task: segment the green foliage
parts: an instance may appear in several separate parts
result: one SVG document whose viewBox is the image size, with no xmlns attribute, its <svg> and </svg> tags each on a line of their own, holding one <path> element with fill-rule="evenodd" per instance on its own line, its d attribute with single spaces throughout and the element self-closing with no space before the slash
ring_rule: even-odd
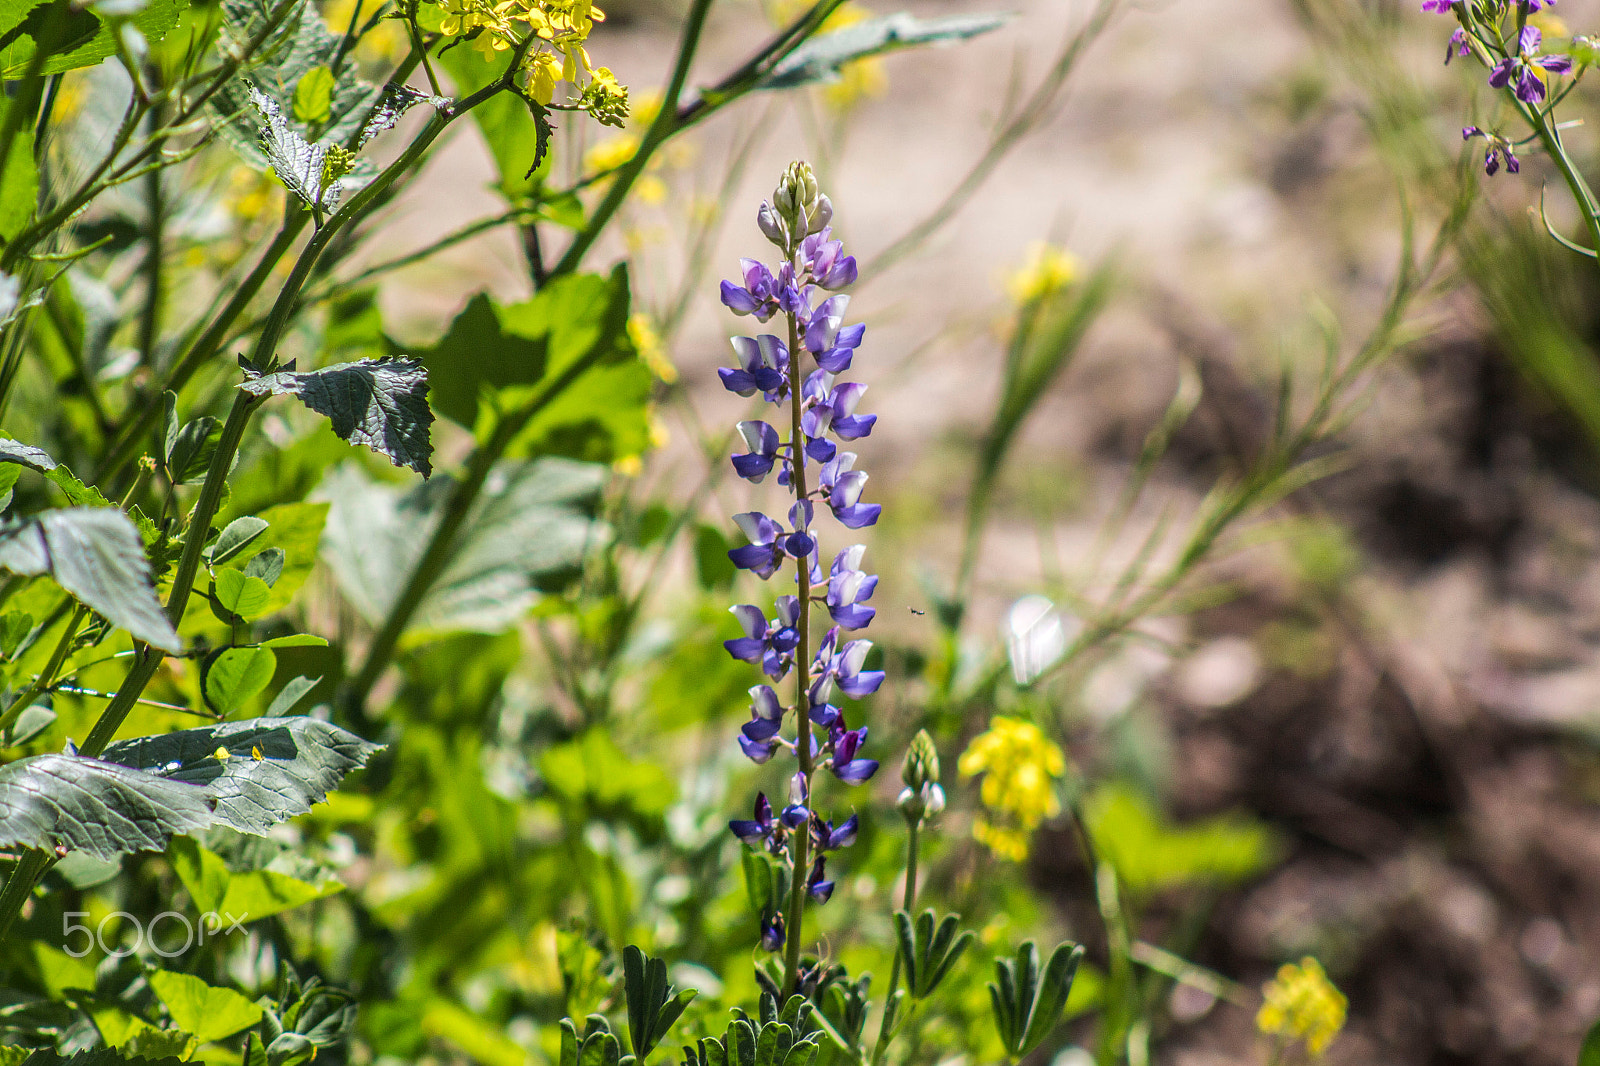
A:
<svg viewBox="0 0 1600 1066">
<path fill-rule="evenodd" d="M 23 230 L 33 217 L 38 197 L 39 181 L 31 131 L 24 131 L 16 140 L 0 174 L 0 239 L 10 240 Z M 9 317 L 10 307 L 0 312 L 0 318 Z"/>
<path fill-rule="evenodd" d="M 427 401 L 428 375 L 420 365 L 408 359 L 381 359 L 341 364 L 302 374 L 287 370 L 265 375 L 249 374 L 243 390 L 257 396 L 288 394 L 298 397 L 307 407 L 329 418 L 335 434 L 344 440 L 369 447 L 387 456 L 397 466 L 411 466 L 426 477 L 431 473 L 429 428 L 434 418 Z"/>
<path fill-rule="evenodd" d="M 772 68 L 758 87 L 765 89 L 790 89 L 812 83 L 838 81 L 840 68 L 849 63 L 895 50 L 931 44 L 945 44 L 969 39 L 998 29 L 1009 20 L 1004 16 L 978 15 L 954 15 L 924 20 L 903 12 L 895 15 L 859 22 L 807 40 Z"/>
<path fill-rule="evenodd" d="M 1040 1045 L 1058 1023 L 1068 1000 L 1075 975 L 1084 952 L 1082 945 L 1059 944 L 1041 970 L 1036 945 L 1029 940 L 1020 947 L 1014 959 L 997 958 L 995 962 L 996 981 L 989 986 L 995 1021 L 1004 1048 L 1015 1058 L 1024 1055 Z"/>
<path fill-rule="evenodd" d="M 974 940 L 972 931 L 959 931 L 960 916 L 951 914 L 938 921 L 933 910 L 928 908 L 914 921 L 905 910 L 896 911 L 894 917 L 899 950 L 909 991 L 917 999 L 925 998 L 937 988 L 951 968 Z"/>
<path fill-rule="evenodd" d="M 24 576 L 47 574 L 75 598 L 140 639 L 165 650 L 179 651 L 184 647 L 161 609 L 150 582 L 150 566 L 137 530 L 125 515 L 111 509 L 77 507 L 41 512 L 28 518 L 0 523 L 0 569 Z"/>
<path fill-rule="evenodd" d="M 263 1015 L 263 1008 L 231 989 L 212 987 L 199 978 L 186 974 L 157 970 L 148 975 L 151 986 L 166 1008 L 175 1026 L 193 1035 L 202 1044 L 222 1039 L 258 1023 Z"/>
<path fill-rule="evenodd" d="M 37 755 L 0 766 L 0 843 L 43 851 L 80 850 L 97 859 L 108 860 L 130 851 L 163 849 L 174 834 L 192 832 L 213 824 L 212 794 L 206 789 L 124 766 L 81 759 L 67 755 Z"/>
<path fill-rule="evenodd" d="M 49 53 L 41 68 L 44 74 L 57 74 L 102 63 L 116 52 L 115 36 L 123 20 L 119 18 L 102 18 L 88 10 L 74 9 L 62 0 L 7 0 L 0 7 L 0 35 L 10 42 L 0 49 L 0 79 L 16 79 L 28 70 L 42 40 Z M 188 5 L 187 0 L 146 0 L 127 20 L 150 45 L 158 42 L 173 28 Z"/>
<path fill-rule="evenodd" d="M 628 1014 L 630 1046 L 634 1055 L 642 1061 L 668 1033 L 697 993 L 694 989 L 679 990 L 668 984 L 666 964 L 663 960 L 647 956 L 635 946 L 629 944 L 623 952 L 624 985 Z"/>
<path fill-rule="evenodd" d="M 1127 890 L 1139 896 L 1177 886 L 1210 884 L 1225 886 L 1242 882 L 1266 869 L 1280 852 L 1277 839 L 1268 827 L 1240 817 L 1223 816 L 1180 827 L 1167 823 L 1149 800 L 1126 786 L 1113 783 L 1099 787 L 1083 802 L 1084 817 L 1098 854 L 1110 864 Z"/>
</svg>

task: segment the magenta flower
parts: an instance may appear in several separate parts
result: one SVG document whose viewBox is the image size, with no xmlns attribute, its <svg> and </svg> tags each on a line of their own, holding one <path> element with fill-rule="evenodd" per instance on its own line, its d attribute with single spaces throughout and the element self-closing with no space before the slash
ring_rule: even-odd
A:
<svg viewBox="0 0 1600 1066">
<path fill-rule="evenodd" d="M 1521 165 L 1513 153 L 1511 143 L 1505 138 L 1497 134 L 1487 132 L 1475 126 L 1468 126 L 1461 131 L 1464 140 L 1474 137 L 1484 137 L 1487 143 L 1484 167 L 1486 175 L 1491 177 L 1497 173 L 1503 160 L 1508 173 L 1518 173 Z"/>
<path fill-rule="evenodd" d="M 1516 53 L 1502 59 L 1492 69 L 1488 80 L 1491 87 L 1502 88 L 1513 83 L 1513 94 L 1526 104 L 1537 105 L 1545 99 L 1546 88 L 1543 80 L 1535 68 L 1539 68 L 1552 74 L 1564 74 L 1572 69 L 1572 59 L 1564 55 L 1540 55 L 1539 50 L 1542 40 L 1542 32 L 1532 25 L 1524 27 L 1518 39 Z"/>
</svg>

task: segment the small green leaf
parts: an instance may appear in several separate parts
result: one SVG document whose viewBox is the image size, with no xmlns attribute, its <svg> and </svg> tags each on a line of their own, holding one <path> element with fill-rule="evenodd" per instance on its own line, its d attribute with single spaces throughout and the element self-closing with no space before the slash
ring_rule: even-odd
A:
<svg viewBox="0 0 1600 1066">
<path fill-rule="evenodd" d="M 330 116 L 335 80 L 331 70 L 326 66 L 315 66 L 301 77 L 295 89 L 293 104 L 293 115 L 297 121 L 314 126 L 324 124 Z"/>
<path fill-rule="evenodd" d="M 214 580 L 216 601 L 224 610 L 242 619 L 249 620 L 259 615 L 270 599 L 270 588 L 265 581 L 237 570 L 221 569 L 216 572 Z"/>
<path fill-rule="evenodd" d="M 232 521 L 224 528 L 210 549 L 210 561 L 213 566 L 220 565 L 238 554 L 268 528 L 268 523 L 259 517 L 251 516 L 243 516 Z"/>
<path fill-rule="evenodd" d="M 202 1044 L 225 1038 L 258 1023 L 264 1010 L 242 994 L 231 989 L 212 987 L 198 977 L 167 970 L 154 970 L 147 976 L 151 986 L 166 1007 L 175 1026 L 192 1034 Z"/>
<path fill-rule="evenodd" d="M 219 653 L 204 671 L 203 686 L 206 703 L 220 714 L 228 714 L 238 709 L 265 689 L 271 680 L 276 668 L 276 657 L 270 649 L 259 647 L 227 649 Z"/>
<path fill-rule="evenodd" d="M 769 915 L 775 904 L 773 871 L 771 863 L 764 852 L 744 847 L 741 851 L 742 868 L 751 912 L 764 918 Z"/>
<path fill-rule="evenodd" d="M 275 648 L 324 647 L 329 646 L 329 641 L 325 638 L 314 634 L 292 634 L 260 641 L 260 647 Z"/>
<path fill-rule="evenodd" d="M 316 685 L 322 679 L 299 676 L 288 681 L 274 698 L 264 717 L 270 718 L 287 716 L 294 708 Z"/>
<path fill-rule="evenodd" d="M 286 553 L 282 548 L 272 547 L 264 550 L 255 555 L 243 569 L 243 573 L 250 578 L 260 580 L 268 587 L 270 604 L 270 589 L 275 586 L 283 572 L 286 561 Z"/>
<path fill-rule="evenodd" d="M 166 458 L 168 475 L 175 485 L 203 479 L 221 438 L 222 422 L 210 416 L 201 416 L 182 426 L 173 439 Z"/>
<path fill-rule="evenodd" d="M 57 713 L 48 706 L 41 704 L 34 704 L 24 709 L 0 739 L 0 746 L 13 747 L 22 745 L 45 731 L 57 720 Z"/>
</svg>

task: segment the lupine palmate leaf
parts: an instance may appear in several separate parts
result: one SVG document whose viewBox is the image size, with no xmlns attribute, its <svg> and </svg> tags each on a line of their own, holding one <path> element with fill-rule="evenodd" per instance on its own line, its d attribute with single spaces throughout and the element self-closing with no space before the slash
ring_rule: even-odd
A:
<svg viewBox="0 0 1600 1066">
<path fill-rule="evenodd" d="M 60 847 L 84 852 L 97 859 L 109 861 L 128 851 L 164 849 L 173 835 L 196 831 L 212 824 L 214 799 L 210 789 L 164 778 L 116 763 L 67 755 L 49 754 L 22 759 L 0 768 L 0 844 L 50 851 Z"/>
<path fill-rule="evenodd" d="M 605 467 L 559 459 L 546 459 L 531 463 L 503 463 L 496 468 L 457 541 L 457 547 L 416 614 L 413 628 L 438 633 L 457 631 L 499 632 L 511 625 L 536 603 L 541 589 L 573 572 L 586 553 L 609 540 L 610 530 L 593 518 L 593 507 L 607 475 Z M 410 573 L 453 491 L 453 483 L 443 475 L 404 493 L 394 486 L 374 482 L 352 464 L 332 471 L 319 493 L 332 502 L 320 552 L 348 602 L 373 624 L 382 624 L 399 592 L 393 574 Z"/>
<path fill-rule="evenodd" d="M 629 944 L 624 951 L 624 985 L 628 1011 L 630 1044 L 634 1055 L 642 1060 L 660 1042 L 697 993 L 693 989 L 676 990 L 667 982 L 667 967 L 663 960 L 648 956 L 635 946 Z"/>
<path fill-rule="evenodd" d="M 215 799 L 215 821 L 246 833 L 263 834 L 275 824 L 310 810 L 352 770 L 361 767 L 379 747 L 332 724 L 304 717 L 240 721 L 117 743 L 105 749 L 105 759 L 143 769 L 164 780 L 204 786 Z"/>
<path fill-rule="evenodd" d="M 182 643 L 163 612 L 152 586 L 144 546 L 132 522 L 120 511 L 108 508 L 76 507 L 42 512 L 20 520 L 0 523 L 0 569 L 21 575 L 49 574 L 67 592 L 140 640 L 174 653 L 182 650 Z"/>
<path fill-rule="evenodd" d="M 337 436 L 352 443 L 365 445 L 387 456 L 396 466 L 409 466 L 428 477 L 431 473 L 431 445 L 429 431 L 434 417 L 428 403 L 428 373 L 421 363 L 401 358 L 358 361 L 303 373 L 285 371 L 249 378 L 240 388 L 257 395 L 288 394 L 297 396 L 307 407 L 328 417 Z"/>
<path fill-rule="evenodd" d="M 898 49 L 931 44 L 946 44 L 968 39 L 991 31 L 1006 23 L 1006 17 L 991 15 L 955 15 L 922 20 L 905 12 L 881 18 L 862 22 L 811 38 L 774 67 L 758 87 L 765 89 L 788 89 L 811 83 L 836 81 L 841 66 L 847 63 Z"/>
</svg>

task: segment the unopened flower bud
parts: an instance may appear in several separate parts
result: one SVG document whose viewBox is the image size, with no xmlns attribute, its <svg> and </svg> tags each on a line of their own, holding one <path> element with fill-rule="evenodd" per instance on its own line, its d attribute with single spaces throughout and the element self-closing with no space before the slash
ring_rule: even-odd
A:
<svg viewBox="0 0 1600 1066">
<path fill-rule="evenodd" d="M 807 215 L 807 235 L 818 233 L 830 224 L 833 211 L 830 200 L 825 194 L 819 194 L 812 208 Z"/>
<path fill-rule="evenodd" d="M 905 787 L 897 798 L 896 806 L 910 826 L 915 827 L 941 813 L 945 806 L 945 795 L 940 784 L 929 781 L 923 783 L 919 788 Z"/>
<path fill-rule="evenodd" d="M 936 747 L 930 735 L 923 729 L 918 732 L 909 744 L 902 766 L 902 780 L 907 787 L 919 792 L 927 782 L 938 784 L 940 780 L 940 766 Z"/>
<path fill-rule="evenodd" d="M 803 161 L 795 161 L 786 169 L 774 193 L 773 203 L 778 214 L 784 222 L 790 234 L 797 240 L 802 236 L 819 231 L 826 222 L 823 217 L 831 218 L 831 203 L 825 209 L 813 168 Z"/>
<path fill-rule="evenodd" d="M 787 249 L 787 231 L 782 220 L 770 202 L 763 201 L 758 211 L 758 226 L 763 234 L 772 243 L 782 249 Z"/>
</svg>

